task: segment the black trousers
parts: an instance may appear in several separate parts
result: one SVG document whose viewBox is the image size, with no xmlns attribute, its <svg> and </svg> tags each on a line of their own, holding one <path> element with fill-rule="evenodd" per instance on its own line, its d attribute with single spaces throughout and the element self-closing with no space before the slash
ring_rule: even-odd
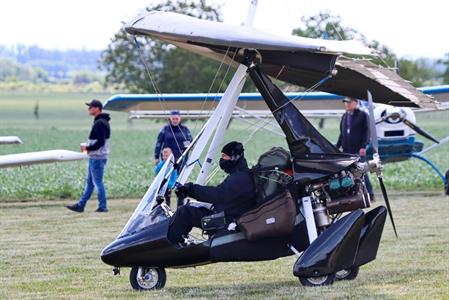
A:
<svg viewBox="0 0 449 300">
<path fill-rule="evenodd" d="M 183 242 L 183 235 L 187 235 L 191 231 L 193 227 L 201 228 L 201 219 L 206 216 L 213 214 L 214 212 L 206 208 L 202 207 L 195 207 L 187 205 L 184 205 L 179 207 L 171 219 L 167 237 L 173 243 Z"/>
<path fill-rule="evenodd" d="M 171 201 L 170 202 L 171 196 L 171 189 L 169 188 L 167 188 L 165 193 L 164 196 L 166 204 L 170 207 Z"/>
</svg>

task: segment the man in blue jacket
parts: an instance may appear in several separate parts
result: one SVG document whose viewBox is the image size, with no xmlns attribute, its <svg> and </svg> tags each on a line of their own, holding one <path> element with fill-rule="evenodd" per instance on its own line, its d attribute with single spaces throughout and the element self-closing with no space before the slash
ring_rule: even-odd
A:
<svg viewBox="0 0 449 300">
<path fill-rule="evenodd" d="M 80 145 L 80 150 L 87 153 L 89 157 L 86 181 L 84 192 L 78 203 L 66 206 L 70 210 L 80 213 L 84 211 L 86 203 L 90 198 L 94 189 L 97 191 L 99 204 L 96 212 L 108 212 L 105 186 L 104 188 L 103 179 L 104 170 L 109 154 L 109 144 L 111 132 L 109 122 L 110 118 L 109 114 L 103 113 L 102 110 L 103 107 L 100 101 L 95 99 L 88 103 L 87 103 L 89 114 L 94 117 L 94 122 L 86 145 Z"/>
<path fill-rule="evenodd" d="M 346 111 L 341 120 L 340 125 L 340 134 L 337 142 L 336 147 L 340 149 L 345 153 L 356 154 L 360 156 L 362 160 L 366 160 L 366 147 L 370 140 L 369 115 L 358 108 L 358 100 L 350 97 L 343 99 Z M 372 201 L 374 201 L 374 196 L 371 184 L 367 174 L 365 177 L 365 184 Z"/>
<path fill-rule="evenodd" d="M 170 225 L 168 233 L 168 239 L 173 243 L 182 243 L 184 240 L 183 236 L 187 235 L 193 227 L 201 228 L 201 219 L 206 216 L 219 212 L 224 212 L 226 220 L 232 220 L 236 219 L 242 214 L 251 208 L 255 203 L 255 187 L 248 168 L 246 160 L 244 157 L 244 149 L 241 143 L 234 141 L 225 145 L 222 150 L 222 155 L 220 161 L 220 168 L 228 175 L 220 185 L 216 186 L 204 186 L 192 183 L 188 183 L 177 188 L 176 194 L 181 197 L 190 197 L 199 201 L 212 204 L 212 208 L 198 207 L 187 205 L 180 206 L 170 220 Z"/>
<path fill-rule="evenodd" d="M 184 151 L 189 145 L 192 140 L 191 134 L 188 128 L 181 124 L 181 117 L 179 111 L 175 110 L 170 112 L 169 123 L 162 128 L 157 138 L 154 154 L 155 160 L 154 162 L 156 166 L 161 159 L 162 149 L 167 148 L 167 147 L 171 149 L 176 162 Z"/>
</svg>

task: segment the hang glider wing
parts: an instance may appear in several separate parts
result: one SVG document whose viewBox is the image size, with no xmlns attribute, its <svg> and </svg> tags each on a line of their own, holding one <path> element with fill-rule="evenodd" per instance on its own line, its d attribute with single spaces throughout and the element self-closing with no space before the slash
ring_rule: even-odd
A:
<svg viewBox="0 0 449 300">
<path fill-rule="evenodd" d="M 86 159 L 87 155 L 83 153 L 66 150 L 49 150 L 45 151 L 22 153 L 17 154 L 1 155 L 0 158 L 0 168 L 4 168 L 21 166 L 37 164 L 67 161 L 79 160 Z"/>
<path fill-rule="evenodd" d="M 15 136 L 0 136 L 0 144 L 21 144 L 23 143 L 19 137 Z"/>
<path fill-rule="evenodd" d="M 316 89 L 341 95 L 365 99 L 366 90 L 370 89 L 375 102 L 405 106 L 435 108 L 435 103 L 432 99 L 418 91 L 408 83 L 395 74 L 392 70 L 381 68 L 365 60 L 351 60 L 342 58 L 341 54 L 371 55 L 372 51 L 357 41 L 334 41 L 293 36 L 279 36 L 248 27 L 238 26 L 198 19 L 176 13 L 153 11 L 139 16 L 127 25 L 125 29 L 129 34 L 150 36 L 202 55 L 221 61 L 225 53 L 228 57 L 225 63 L 234 64 L 242 62 L 243 49 L 253 49 L 258 52 L 259 67 L 265 73 L 275 78 L 309 88 L 330 74 L 335 75 Z M 333 73 L 334 68 L 338 73 Z"/>
</svg>

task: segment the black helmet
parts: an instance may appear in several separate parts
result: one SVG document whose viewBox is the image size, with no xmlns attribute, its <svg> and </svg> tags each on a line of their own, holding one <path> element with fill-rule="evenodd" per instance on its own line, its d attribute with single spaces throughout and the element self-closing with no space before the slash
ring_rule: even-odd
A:
<svg viewBox="0 0 449 300">
<path fill-rule="evenodd" d="M 244 149 L 242 143 L 235 141 L 233 141 L 228 143 L 222 148 L 221 152 L 229 156 L 230 156 L 232 161 L 236 161 L 240 159 L 240 158 L 244 156 Z"/>
</svg>

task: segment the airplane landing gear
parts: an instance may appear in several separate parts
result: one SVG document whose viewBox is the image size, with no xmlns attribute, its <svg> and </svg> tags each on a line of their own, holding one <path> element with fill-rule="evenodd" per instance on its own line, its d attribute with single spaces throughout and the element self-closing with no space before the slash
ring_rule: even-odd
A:
<svg viewBox="0 0 449 300">
<path fill-rule="evenodd" d="M 358 275 L 359 271 L 359 267 L 358 266 L 352 268 L 340 270 L 341 271 L 336 272 L 336 280 L 354 280 Z"/>
<path fill-rule="evenodd" d="M 141 267 L 132 267 L 130 274 L 130 283 L 133 289 L 138 290 L 154 290 L 161 289 L 165 286 L 166 280 L 166 273 L 164 268 L 159 268 L 145 267 L 139 266 Z"/>
<path fill-rule="evenodd" d="M 313 277 L 298 277 L 299 280 L 302 285 L 308 287 L 314 287 L 321 286 L 332 285 L 335 279 L 335 274 L 329 274 L 329 275 Z"/>
</svg>

